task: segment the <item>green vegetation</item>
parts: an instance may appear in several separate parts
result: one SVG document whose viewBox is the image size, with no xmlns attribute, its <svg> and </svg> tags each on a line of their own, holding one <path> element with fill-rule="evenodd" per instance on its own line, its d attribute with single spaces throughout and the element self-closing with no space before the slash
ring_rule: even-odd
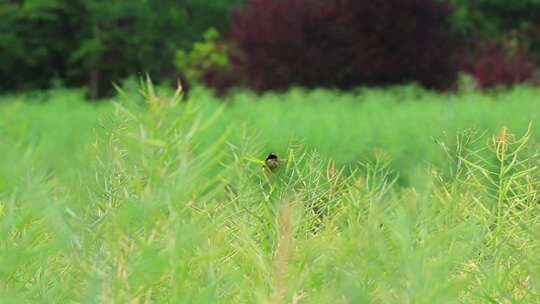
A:
<svg viewBox="0 0 540 304">
<path fill-rule="evenodd" d="M 540 46 L 538 16 L 540 0 L 511 3 L 506 0 L 316 1 L 219 0 L 147 1 L 119 0 L 6 0 L 0 4 L 0 303 L 483 303 L 540 303 L 540 134 L 538 126 L 540 88 L 533 87 Z M 132 80 L 143 73 L 161 83 L 157 86 Z M 169 89 L 180 79 L 190 94 Z M 84 99 L 108 98 L 105 102 L 85 103 Z M 320 90 L 321 85 L 350 91 Z M 437 93 L 419 86 L 448 90 Z M 242 88 L 266 92 L 259 95 Z M 230 13 L 246 3 L 246 9 Z"/>
<path fill-rule="evenodd" d="M 59 83 L 76 87 L 85 85 L 90 88 L 89 96 L 94 98 L 106 96 L 112 92 L 111 82 L 118 82 L 131 75 L 141 73 L 150 73 L 155 79 L 166 80 L 175 76 L 174 61 L 175 53 L 178 48 L 189 48 L 210 27 L 223 27 L 228 21 L 230 11 L 239 4 L 238 0 L 133 1 L 129 0 L 104 1 L 98 0 L 60 0 L 32 1 L 8 0 L 0 2 L 0 91 L 46 88 Z"/>
<path fill-rule="evenodd" d="M 178 79 L 202 80 L 222 92 L 239 85 L 261 90 L 286 89 L 299 84 L 309 87 L 322 86 L 348 88 L 366 85 L 387 85 L 418 82 L 428 87 L 445 88 L 452 85 L 458 71 L 469 73 L 483 82 L 490 78 L 489 86 L 509 85 L 534 79 L 531 71 L 539 62 L 539 2 L 535 0 L 508 1 L 502 0 L 413 0 L 407 1 L 383 0 L 378 6 L 369 1 L 299 1 L 222 0 L 144 1 L 122 0 L 109 1 L 91 0 L 5 0 L 0 3 L 0 92 L 6 92 L 53 88 L 61 86 L 74 87 L 86 86 L 92 99 L 110 96 L 114 91 L 112 85 L 132 75 L 149 74 L 157 81 L 174 82 Z M 502 47 L 501 53 L 486 53 L 485 44 Z M 384 20 L 386 26 L 374 27 L 380 20 Z M 214 28 L 224 36 L 219 38 Z M 486 59 L 488 67 L 481 67 Z"/>
<path fill-rule="evenodd" d="M 514 49 L 519 46 L 522 46 L 533 55 L 538 62 L 538 53 L 540 45 L 540 40 L 538 39 L 540 2 L 536 0 L 524 0 L 517 2 L 510 2 L 502 0 L 480 0 L 476 1 L 460 0 L 450 0 L 449 2 L 456 6 L 452 20 L 452 24 L 461 31 L 469 35 L 493 39 L 505 42 L 510 49 Z"/>
<path fill-rule="evenodd" d="M 493 135 L 504 125 L 518 133 L 523 133 L 529 122 L 540 116 L 540 107 L 535 100 L 540 93 L 539 88 L 519 87 L 495 94 L 487 94 L 476 92 L 440 95 L 411 86 L 385 90 L 371 89 L 354 93 L 344 93 L 326 90 L 294 90 L 281 94 L 265 94 L 260 96 L 247 92 L 239 92 L 223 101 L 201 88 L 194 88 L 189 96 L 204 115 L 209 115 L 223 105 L 226 109 L 217 119 L 208 133 L 217 137 L 227 128 L 233 128 L 231 141 L 239 142 L 244 126 L 256 138 L 262 150 L 281 154 L 286 153 L 288 146 L 300 142 L 310 150 L 316 150 L 324 159 L 333 159 L 340 165 L 353 165 L 371 158 L 377 150 L 383 151 L 393 158 L 392 169 L 400 174 L 399 184 L 419 186 L 423 185 L 427 165 L 431 163 L 443 168 L 446 163 L 444 155 L 433 139 L 452 141 L 457 133 L 468 128 L 474 128 Z M 86 145 L 94 141 L 92 129 L 99 127 L 100 117 L 112 110 L 114 106 L 105 102 L 91 105 L 80 102 L 83 98 L 83 92 L 58 90 L 45 93 L 24 94 L 0 99 L 0 113 L 9 127 L 2 131 L 17 141 L 32 146 L 44 161 L 51 165 L 66 162 L 72 157 L 84 158 Z M 126 85 L 126 90 L 135 101 L 143 102 L 137 91 L 137 85 L 130 82 Z M 57 152 L 67 150 L 68 157 Z M 536 140 L 540 139 L 540 134 L 532 134 Z"/>
<path fill-rule="evenodd" d="M 171 94 L 156 93 L 151 85 L 145 85 L 142 96 L 130 89 L 114 103 L 90 104 L 80 102 L 84 92 L 63 90 L 0 97 L 0 169 L 0 293 L 5 303 L 333 303 L 534 303 L 540 301 L 538 257 L 540 220 L 538 155 L 535 141 L 540 135 L 528 122 L 538 116 L 537 89 L 522 87 L 492 95 L 471 92 L 443 96 L 410 87 L 387 90 L 369 90 L 348 94 L 319 90 L 307 92 L 300 90 L 260 96 L 239 92 L 224 104 L 202 89 L 194 90 L 185 104 Z M 261 168 L 261 160 L 272 150 L 285 160 L 276 174 Z M 461 130 L 474 125 L 485 134 Z"/>
<path fill-rule="evenodd" d="M 204 33 L 202 41 L 194 43 L 191 50 L 187 52 L 183 49 L 177 50 L 175 64 L 179 71 L 183 71 L 187 78 L 190 82 L 201 83 L 203 79 L 204 72 L 210 69 L 215 69 L 224 70 L 229 68 L 228 47 L 223 41 L 218 31 L 214 28 L 210 28 Z"/>
</svg>

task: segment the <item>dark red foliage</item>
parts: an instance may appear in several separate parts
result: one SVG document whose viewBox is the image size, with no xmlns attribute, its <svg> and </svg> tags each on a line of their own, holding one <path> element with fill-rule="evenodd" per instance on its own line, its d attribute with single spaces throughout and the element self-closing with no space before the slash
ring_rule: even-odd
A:
<svg viewBox="0 0 540 304">
<path fill-rule="evenodd" d="M 213 67 L 204 70 L 203 72 L 202 79 L 206 84 L 215 89 L 216 93 L 219 95 L 223 95 L 225 94 L 234 87 L 242 83 L 242 79 L 237 75 L 239 74 L 231 70 L 225 70 Z"/>
<path fill-rule="evenodd" d="M 481 46 L 475 54 L 466 59 L 463 66 L 463 70 L 475 77 L 480 88 L 492 88 L 500 86 L 506 86 L 527 81 L 532 79 L 535 68 L 534 60 L 526 54 L 524 50 L 520 48 L 516 48 L 509 50 L 503 46 L 492 41 L 488 41 Z"/>
<path fill-rule="evenodd" d="M 321 86 L 347 88 L 362 85 L 385 85 L 418 82 L 428 88 L 444 88 L 450 86 L 456 78 L 457 70 L 455 51 L 459 45 L 454 36 L 446 29 L 446 19 L 451 11 L 450 6 L 435 0 L 249 0 L 246 6 L 235 14 L 227 36 L 232 48 L 231 62 L 239 77 L 246 86 L 259 91 L 288 88 L 292 85 L 310 87 Z"/>
</svg>

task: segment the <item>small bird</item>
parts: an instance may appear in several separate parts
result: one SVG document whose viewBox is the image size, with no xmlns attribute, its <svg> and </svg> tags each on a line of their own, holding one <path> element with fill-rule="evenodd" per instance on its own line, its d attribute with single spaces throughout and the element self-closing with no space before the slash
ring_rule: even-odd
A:
<svg viewBox="0 0 540 304">
<path fill-rule="evenodd" d="M 265 162 L 266 166 L 271 172 L 275 172 L 278 170 L 280 161 L 277 156 L 273 153 L 271 153 L 266 157 Z"/>
</svg>

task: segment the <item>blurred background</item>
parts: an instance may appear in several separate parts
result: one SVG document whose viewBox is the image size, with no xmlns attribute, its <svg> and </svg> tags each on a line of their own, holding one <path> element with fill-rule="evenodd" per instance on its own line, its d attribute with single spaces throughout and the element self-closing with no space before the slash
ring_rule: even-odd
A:
<svg viewBox="0 0 540 304">
<path fill-rule="evenodd" d="M 80 147 L 92 140 L 92 132 L 116 95 L 114 85 L 136 91 L 136 78 L 147 75 L 162 88 L 174 88 L 180 81 L 188 98 L 210 110 L 226 103 L 227 107 L 217 124 L 216 133 L 235 123 L 252 126 L 266 150 L 282 152 L 292 141 L 297 140 L 342 164 L 353 164 L 380 148 L 391 156 L 404 184 L 414 183 L 426 162 L 443 163 L 443 157 L 433 141 L 470 127 L 495 132 L 504 124 L 519 133 L 538 115 L 537 67 L 540 60 L 540 2 L 534 0 L 510 1 L 502 0 L 155 0 L 3 0 L 0 4 L 0 113 L 2 117 L 4 139 L 41 147 L 43 161 L 56 164 L 69 161 L 69 157 L 58 158 L 56 151 L 68 151 L 70 155 L 82 155 Z"/>
<path fill-rule="evenodd" d="M 93 99 L 113 95 L 112 82 L 118 83 L 130 76 L 147 73 L 157 82 L 175 82 L 179 78 L 188 83 L 203 83 L 221 93 L 235 87 L 243 87 L 258 91 L 281 90 L 293 86 L 350 89 L 355 87 L 417 83 L 429 89 L 450 90 L 455 88 L 460 74 L 467 74 L 481 89 L 523 82 L 534 82 L 535 69 L 540 57 L 540 4 L 533 0 L 511 2 L 500 0 L 376 0 L 165 0 L 161 1 L 39 0 L 3 0 L 0 4 L 0 91 L 5 92 L 56 87 L 87 87 L 89 98 Z"/>
</svg>

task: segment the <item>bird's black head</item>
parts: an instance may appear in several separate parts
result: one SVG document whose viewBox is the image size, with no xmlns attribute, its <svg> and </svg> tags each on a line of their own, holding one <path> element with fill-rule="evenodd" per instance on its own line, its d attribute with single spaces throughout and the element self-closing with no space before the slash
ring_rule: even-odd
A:
<svg viewBox="0 0 540 304">
<path fill-rule="evenodd" d="M 275 153 L 271 153 L 267 156 L 266 160 L 268 161 L 269 160 L 276 160 L 278 159 L 277 155 L 273 154 Z"/>
</svg>

